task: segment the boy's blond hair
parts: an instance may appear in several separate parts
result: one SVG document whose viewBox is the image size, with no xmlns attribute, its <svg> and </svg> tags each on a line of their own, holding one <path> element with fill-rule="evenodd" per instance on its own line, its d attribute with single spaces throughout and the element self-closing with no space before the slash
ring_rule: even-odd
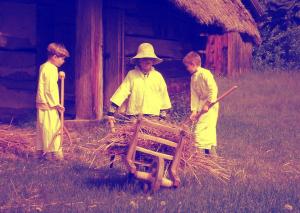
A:
<svg viewBox="0 0 300 213">
<path fill-rule="evenodd" d="M 188 53 L 183 59 L 183 63 L 185 64 L 189 63 L 193 63 L 199 66 L 201 65 L 201 59 L 200 55 L 196 52 L 194 51 L 192 51 Z"/>
<path fill-rule="evenodd" d="M 70 56 L 68 51 L 63 44 L 56 43 L 52 42 L 54 43 L 50 43 L 47 48 L 48 56 L 49 57 L 56 55 L 58 57 L 68 57 Z"/>
</svg>

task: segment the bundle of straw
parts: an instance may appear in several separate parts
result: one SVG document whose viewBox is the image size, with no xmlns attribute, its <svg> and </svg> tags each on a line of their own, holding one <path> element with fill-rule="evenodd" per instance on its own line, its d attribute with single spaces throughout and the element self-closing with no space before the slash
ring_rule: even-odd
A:
<svg viewBox="0 0 300 213">
<path fill-rule="evenodd" d="M 202 150 L 195 146 L 192 134 L 190 130 L 184 127 L 185 131 L 185 136 L 183 139 L 184 146 L 181 158 L 180 168 L 183 173 L 188 174 L 192 174 L 200 183 L 200 178 L 203 174 L 207 174 L 211 175 L 217 179 L 221 181 L 225 181 L 229 180 L 230 176 L 230 170 L 225 168 L 229 166 L 230 162 L 220 157 L 214 156 L 210 156 L 204 155 Z M 94 159 L 98 158 L 97 155 L 106 156 L 109 161 L 109 156 L 113 155 L 117 156 L 114 161 L 119 161 L 124 159 L 124 155 L 126 155 L 131 140 L 136 129 L 136 122 L 128 123 L 118 124 L 115 127 L 116 131 L 108 133 L 106 136 L 98 141 L 100 145 L 95 153 Z M 140 130 L 145 134 L 149 134 L 173 141 L 177 141 L 173 139 L 177 136 L 171 134 L 167 134 L 159 129 L 152 129 L 150 130 Z M 148 149 L 157 150 L 158 148 L 150 141 L 139 141 L 139 145 Z M 170 125 L 173 127 L 181 128 L 181 126 L 177 126 L 174 124 L 163 122 L 163 125 Z M 171 150 L 164 150 L 166 154 L 172 154 Z M 164 147 L 160 147 L 160 149 L 164 149 Z M 94 160 L 90 163 L 93 164 Z"/>
</svg>

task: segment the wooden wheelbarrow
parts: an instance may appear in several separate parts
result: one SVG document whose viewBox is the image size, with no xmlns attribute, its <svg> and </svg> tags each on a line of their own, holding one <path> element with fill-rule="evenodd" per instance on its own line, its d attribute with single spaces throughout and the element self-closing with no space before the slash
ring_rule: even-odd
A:
<svg viewBox="0 0 300 213">
<path fill-rule="evenodd" d="M 136 125 L 136 128 L 126 156 L 126 164 L 130 174 L 144 183 L 144 190 L 146 190 L 150 187 L 153 192 L 157 191 L 161 186 L 168 187 L 178 187 L 180 184 L 180 178 L 178 174 L 178 169 L 180 162 L 184 142 L 183 137 L 185 137 L 185 131 L 180 128 L 167 125 L 147 119 L 139 115 Z M 171 135 L 172 140 L 163 138 L 156 134 L 150 134 L 157 130 L 164 133 L 163 135 Z M 147 159 L 146 163 L 143 159 Z"/>
</svg>

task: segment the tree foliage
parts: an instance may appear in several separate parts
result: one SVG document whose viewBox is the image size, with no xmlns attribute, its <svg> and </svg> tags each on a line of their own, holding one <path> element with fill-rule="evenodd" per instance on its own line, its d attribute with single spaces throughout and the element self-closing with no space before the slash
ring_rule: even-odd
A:
<svg viewBox="0 0 300 213">
<path fill-rule="evenodd" d="M 255 48 L 254 55 L 255 63 L 259 68 L 267 67 L 275 69 L 298 70 L 300 69 L 300 0 L 260 0 L 261 5 L 264 7 L 265 11 L 260 23 L 259 22 L 259 27 L 263 41 L 261 45 Z"/>
</svg>

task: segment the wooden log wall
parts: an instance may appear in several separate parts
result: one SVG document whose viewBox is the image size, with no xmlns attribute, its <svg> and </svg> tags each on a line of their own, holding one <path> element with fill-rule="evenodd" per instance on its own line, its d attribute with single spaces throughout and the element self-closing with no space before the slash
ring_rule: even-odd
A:
<svg viewBox="0 0 300 213">
<path fill-rule="evenodd" d="M 35 100 L 38 76 L 39 66 L 47 60 L 46 48 L 50 42 L 54 42 L 64 43 L 67 48 L 71 53 L 71 56 L 61 68 L 66 72 L 65 96 L 66 98 L 66 115 L 69 116 L 75 114 L 72 108 L 74 105 L 74 67 L 75 21 L 75 5 L 73 0 L 62 0 L 58 1 L 48 0 L 39 1 L 35 0 L 5 0 L 0 2 L 0 15 L 1 19 L 0 32 L 0 89 L 1 97 L 0 110 L 1 118 L 8 119 L 27 116 L 32 118 L 35 114 Z"/>
<path fill-rule="evenodd" d="M 0 107 L 0 113 L 1 121 L 7 121 L 20 117 L 25 117 L 24 113 L 29 115 L 35 107 L 36 70 L 36 30 L 34 25 L 36 18 L 36 5 L 33 3 L 21 3 L 10 1 L 2 1 L 0 4 L 0 15 L 1 19 L 0 30 L 0 92 L 1 96 Z"/>
<path fill-rule="evenodd" d="M 112 1 L 106 4 L 104 9 L 108 11 L 111 7 L 120 11 L 124 11 L 123 24 L 124 35 L 118 37 L 124 40 L 124 54 L 123 52 L 124 69 L 119 68 L 119 72 L 126 73 L 135 66 L 130 63 L 129 59 L 135 55 L 136 55 L 139 44 L 146 42 L 153 44 L 156 53 L 160 58 L 164 59 L 164 62 L 155 66 L 164 76 L 167 80 L 167 82 L 172 82 L 172 86 L 169 87 L 170 92 L 176 92 L 182 90 L 178 86 L 174 86 L 177 78 L 178 82 L 182 82 L 182 78 L 186 79 L 188 75 L 182 62 L 182 59 L 186 53 L 192 50 L 198 50 L 200 46 L 205 48 L 204 41 L 200 38 L 198 30 L 194 21 L 188 16 L 181 11 L 175 8 L 173 4 L 167 1 L 162 1 L 154 0 L 149 2 L 133 0 L 128 0 L 125 5 L 120 1 Z M 105 73 L 115 73 L 111 70 L 108 71 L 105 66 Z M 110 32 L 104 32 L 108 38 L 109 36 Z M 116 87 L 116 84 L 106 87 Z M 105 84 L 110 84 L 110 82 L 105 81 Z M 110 36 L 115 37 L 112 32 Z M 119 64 L 116 60 L 114 64 Z M 105 45 L 114 45 L 109 43 Z"/>
<path fill-rule="evenodd" d="M 158 56 L 164 59 L 164 62 L 156 66 L 166 79 L 171 93 L 176 93 L 189 86 L 189 76 L 182 63 L 182 59 L 187 52 L 194 50 L 204 53 L 204 67 L 210 68 L 218 75 L 233 75 L 251 70 L 252 44 L 238 33 L 231 33 L 223 35 L 211 35 L 221 30 L 215 27 L 208 29 L 195 23 L 195 20 L 177 8 L 169 1 L 154 0 L 150 1 L 128 0 L 92 0 L 88 1 L 80 0 L 10 0 L 0 1 L 0 15 L 1 19 L 0 32 L 0 92 L 1 96 L 0 113 L 15 109 L 19 111 L 23 109 L 32 111 L 35 107 L 35 97 L 39 65 L 46 60 L 46 48 L 49 43 L 54 41 L 64 43 L 71 55 L 62 68 L 66 73 L 66 115 L 72 115 L 76 114 L 78 119 L 100 119 L 103 112 L 103 104 L 107 102 L 128 71 L 134 67 L 128 60 L 136 54 L 138 45 L 143 42 L 148 42 L 152 43 Z M 103 19 L 105 24 L 102 30 L 102 23 Z M 199 36 L 202 32 L 206 36 Z M 104 18 L 101 12 L 104 11 Z M 12 113 L 7 117 L 12 117 Z"/>
<path fill-rule="evenodd" d="M 156 54 L 165 61 L 155 67 L 167 78 L 171 78 L 182 77 L 186 75 L 185 69 L 182 63 L 182 58 L 189 50 L 193 49 L 193 42 L 186 42 L 185 39 L 191 40 L 192 35 L 183 27 L 191 25 L 186 20 L 178 18 L 177 22 L 173 20 L 177 17 L 172 16 L 173 13 L 171 5 L 160 5 L 158 9 L 155 4 L 152 5 L 145 5 L 141 6 L 136 10 L 127 11 L 125 19 L 125 59 L 126 71 L 134 66 L 129 64 L 129 59 L 137 53 L 138 45 L 144 42 L 150 42 L 154 47 Z"/>
</svg>

